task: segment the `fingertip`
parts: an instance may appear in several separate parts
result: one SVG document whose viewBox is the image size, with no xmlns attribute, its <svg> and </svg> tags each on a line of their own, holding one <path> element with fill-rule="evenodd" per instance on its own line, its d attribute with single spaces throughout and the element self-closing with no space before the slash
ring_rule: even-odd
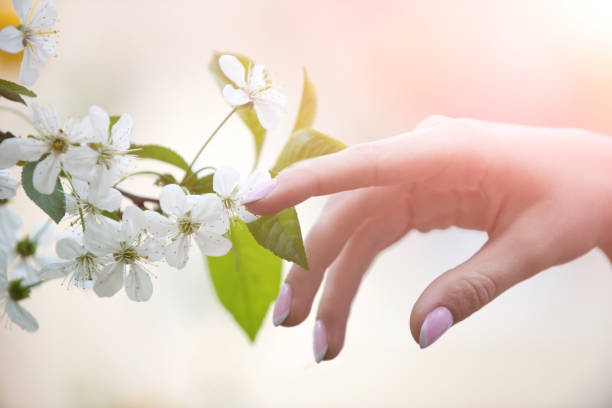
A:
<svg viewBox="0 0 612 408">
<path fill-rule="evenodd" d="M 282 322 L 279 323 L 280 326 L 287 327 L 291 327 L 296 326 L 302 323 L 308 316 L 311 310 L 312 300 L 306 299 L 302 296 L 296 296 L 293 300 L 290 309 L 285 317 Z"/>
<path fill-rule="evenodd" d="M 421 349 L 427 348 L 435 342 L 453 325 L 454 321 L 453 316 L 449 309 L 443 306 L 438 306 L 430 312 L 428 314 L 425 318 L 420 329 L 419 336 L 419 345 Z"/>
</svg>

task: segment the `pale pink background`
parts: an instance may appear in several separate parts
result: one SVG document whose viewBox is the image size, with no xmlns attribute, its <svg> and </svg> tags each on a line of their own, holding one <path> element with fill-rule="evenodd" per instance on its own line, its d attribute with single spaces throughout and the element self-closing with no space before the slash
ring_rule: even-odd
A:
<svg viewBox="0 0 612 408">
<path fill-rule="evenodd" d="M 517 287 L 447 333 L 433 348 L 421 352 L 407 329 L 410 310 L 419 293 L 436 275 L 466 259 L 485 241 L 485 235 L 453 229 L 425 235 L 414 233 L 379 258 L 366 278 L 353 309 L 345 349 L 337 360 L 316 366 L 311 353 L 312 318 L 296 329 L 272 328 L 270 312 L 255 344 L 250 346 L 229 315 L 220 307 L 196 249 L 185 271 L 159 267 L 152 301 L 134 305 L 123 292 L 108 300 L 54 283 L 43 286 L 25 305 L 38 317 L 42 329 L 33 336 L 15 328 L 0 331 L 0 407 L 197 406 L 226 407 L 357 407 L 390 406 L 447 407 L 603 407 L 612 405 L 612 275 L 608 261 L 598 251 L 542 274 Z M 206 68 L 213 49 L 242 52 L 265 64 L 289 98 L 289 115 L 279 130 L 269 135 L 263 162 L 270 165 L 288 134 L 300 99 L 302 66 L 306 66 L 320 95 L 317 128 L 350 144 L 386 137 L 412 128 L 427 115 L 436 113 L 534 125 L 584 127 L 612 135 L 612 3 L 608 1 L 287 1 L 130 1 L 56 0 L 60 15 L 58 52 L 34 87 L 42 103 L 52 103 L 62 115 L 82 115 L 94 103 L 113 113 L 129 112 L 135 119 L 135 142 L 168 144 L 189 158 L 228 110 Z M 232 163 L 247 171 L 250 165 L 252 144 L 240 121 L 231 121 L 204 156 L 203 162 Z M 31 227 L 42 215 L 21 194 L 14 203 Z M 305 230 L 312 224 L 323 200 L 312 200 L 298 208 Z M 0 111 L 0 127 L 26 132 L 28 128 L 19 120 Z M 6 65 L 0 65 L 2 77 L 17 77 Z M 148 192 L 146 178 L 130 186 Z"/>
</svg>

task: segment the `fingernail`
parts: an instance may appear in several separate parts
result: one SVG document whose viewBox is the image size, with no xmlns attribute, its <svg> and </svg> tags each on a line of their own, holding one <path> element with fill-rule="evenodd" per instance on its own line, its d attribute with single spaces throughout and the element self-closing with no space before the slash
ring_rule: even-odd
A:
<svg viewBox="0 0 612 408">
<path fill-rule="evenodd" d="M 438 339 L 453 325 L 453 317 L 450 311 L 445 307 L 440 306 L 429 313 L 426 317 L 422 325 L 420 333 L 419 344 L 422 349 L 427 347 L 434 343 Z"/>
<path fill-rule="evenodd" d="M 280 326 L 287 317 L 290 311 L 291 304 L 292 298 L 292 289 L 288 284 L 284 284 L 281 289 L 276 301 L 274 308 L 273 317 L 273 322 L 274 326 Z"/>
<path fill-rule="evenodd" d="M 314 354 L 316 363 L 319 363 L 324 357 L 327 351 L 328 347 L 327 334 L 327 330 L 324 324 L 321 320 L 317 320 L 315 324 L 314 333 Z"/>
<path fill-rule="evenodd" d="M 268 195 L 278 184 L 278 180 L 275 178 L 261 184 L 254 189 L 247 193 L 243 198 L 241 204 L 243 205 L 248 204 L 261 199 Z"/>
</svg>

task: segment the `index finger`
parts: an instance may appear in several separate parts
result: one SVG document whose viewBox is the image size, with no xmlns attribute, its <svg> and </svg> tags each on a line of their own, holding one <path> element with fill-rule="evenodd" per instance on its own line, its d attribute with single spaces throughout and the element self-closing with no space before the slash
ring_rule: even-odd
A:
<svg viewBox="0 0 612 408">
<path fill-rule="evenodd" d="M 273 214 L 285 208 L 298 204 L 310 197 L 317 196 L 366 187 L 403 184 L 427 181 L 444 172 L 457 155 L 463 143 L 459 143 L 448 126 L 421 129 L 383 140 L 356 145 L 339 152 L 299 162 L 282 171 L 269 185 L 263 186 L 250 194 L 243 201 L 249 211 L 258 214 Z M 466 182 L 466 178 L 458 177 L 452 182 Z"/>
</svg>

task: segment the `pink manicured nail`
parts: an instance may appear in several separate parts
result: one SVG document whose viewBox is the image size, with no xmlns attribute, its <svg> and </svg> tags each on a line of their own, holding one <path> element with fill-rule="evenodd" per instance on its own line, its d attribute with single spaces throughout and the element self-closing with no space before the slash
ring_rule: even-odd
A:
<svg viewBox="0 0 612 408">
<path fill-rule="evenodd" d="M 268 195 L 278 184 L 278 180 L 274 178 L 261 184 L 256 188 L 251 191 L 244 196 L 241 204 L 245 205 L 261 199 Z"/>
<path fill-rule="evenodd" d="M 273 318 L 273 322 L 274 326 L 280 326 L 289 314 L 292 300 L 292 289 L 288 284 L 284 284 L 281 289 L 277 299 L 274 307 Z"/>
<path fill-rule="evenodd" d="M 425 348 L 431 345 L 445 333 L 452 325 L 454 320 L 450 311 L 445 307 L 440 306 L 429 313 L 426 317 L 421 328 L 419 342 L 421 348 Z"/>
<path fill-rule="evenodd" d="M 327 330 L 324 324 L 321 320 L 317 320 L 315 324 L 314 333 L 314 354 L 316 363 L 319 363 L 324 358 L 328 348 Z"/>
</svg>

